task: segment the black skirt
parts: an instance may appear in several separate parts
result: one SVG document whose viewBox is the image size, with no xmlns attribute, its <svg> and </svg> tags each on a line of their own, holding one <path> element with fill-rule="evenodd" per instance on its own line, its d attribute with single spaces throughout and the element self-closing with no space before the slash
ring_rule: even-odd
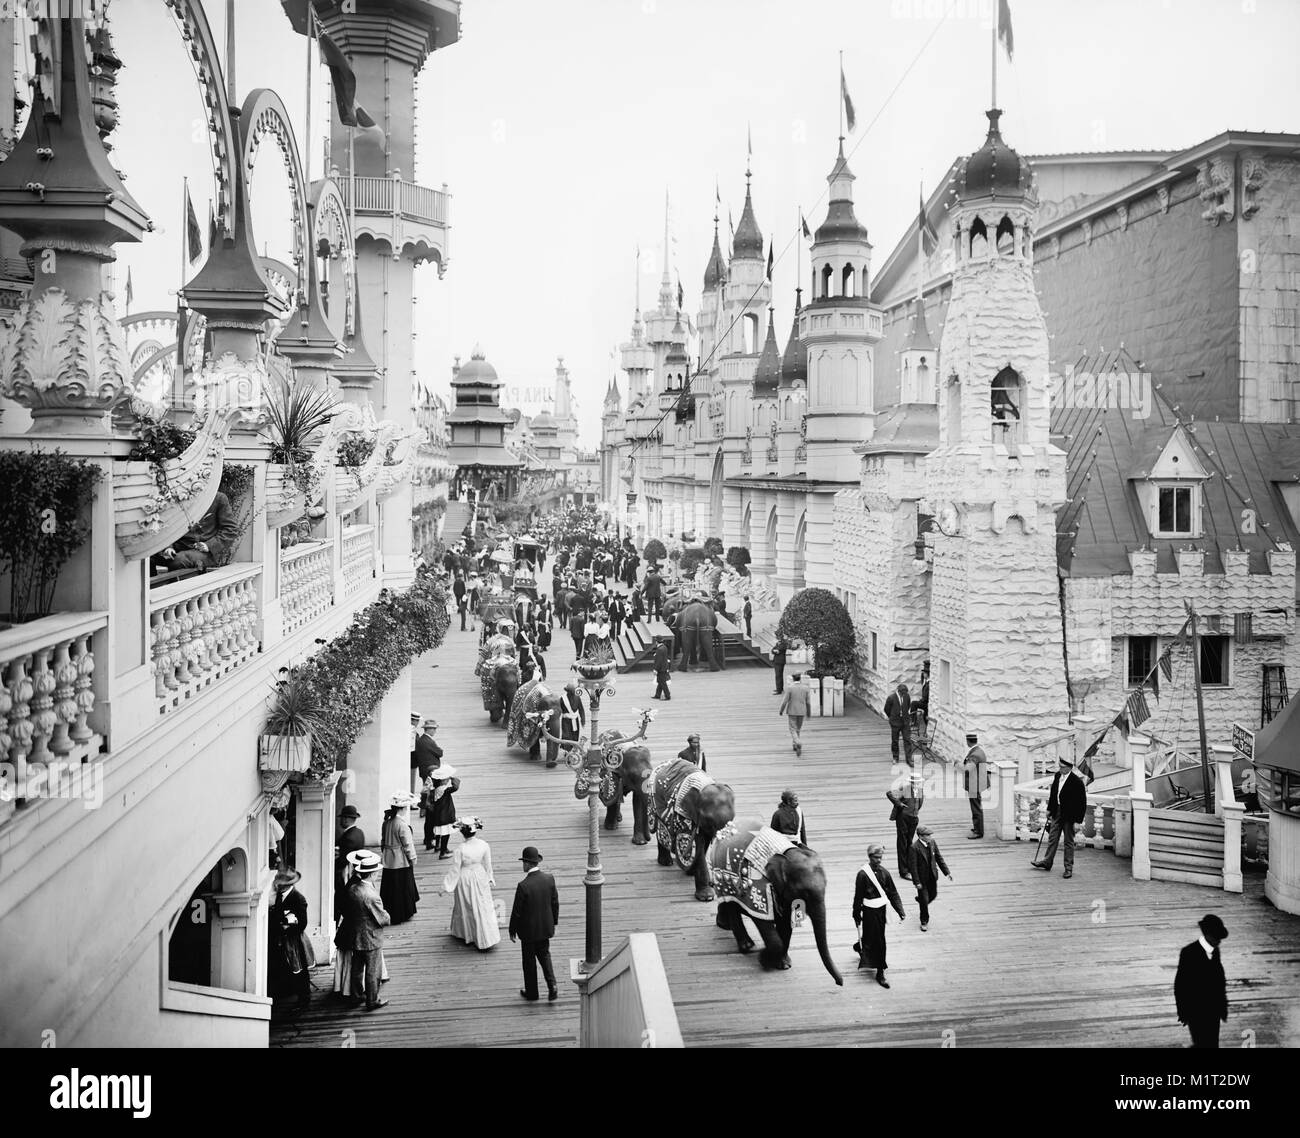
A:
<svg viewBox="0 0 1300 1138">
<path fill-rule="evenodd" d="M 401 924 L 408 920 L 415 914 L 419 897 L 413 866 L 399 868 L 383 869 L 380 891 L 382 903 L 389 914 L 393 925 Z"/>
</svg>

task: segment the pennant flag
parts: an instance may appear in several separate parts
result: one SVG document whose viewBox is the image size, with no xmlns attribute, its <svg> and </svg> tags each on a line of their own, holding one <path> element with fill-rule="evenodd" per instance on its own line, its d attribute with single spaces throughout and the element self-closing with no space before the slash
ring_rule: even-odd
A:
<svg viewBox="0 0 1300 1138">
<path fill-rule="evenodd" d="M 1171 649 L 1167 646 L 1159 660 L 1159 669 L 1166 680 L 1172 681 L 1172 663 L 1170 655 Z"/>
<path fill-rule="evenodd" d="M 381 147 L 386 146 L 386 135 L 373 118 L 360 103 L 356 103 L 354 109 L 357 136 L 367 138 Z"/>
<path fill-rule="evenodd" d="M 203 250 L 203 240 L 196 214 L 186 184 L 185 195 L 187 247 L 187 261 L 192 265 L 196 263 L 202 258 Z"/>
<path fill-rule="evenodd" d="M 1250 644 L 1254 642 L 1253 629 L 1253 614 L 1248 612 L 1235 614 L 1234 619 L 1234 636 L 1238 644 Z"/>
<path fill-rule="evenodd" d="M 1131 693 L 1126 704 L 1126 710 L 1134 728 L 1140 727 L 1142 723 L 1150 718 L 1150 711 L 1143 691 L 1139 689 Z"/>
<path fill-rule="evenodd" d="M 802 234 L 805 239 L 811 240 L 812 235 L 806 220 L 800 211 L 800 221 L 802 229 Z"/>
<path fill-rule="evenodd" d="M 747 159 L 752 158 L 752 127 L 747 123 Z"/>
<path fill-rule="evenodd" d="M 1085 760 L 1092 758 L 1096 755 L 1101 744 L 1105 738 L 1107 732 L 1103 732 L 1084 753 L 1083 758 Z"/>
<path fill-rule="evenodd" d="M 1159 667 L 1155 667 L 1151 672 L 1147 680 L 1155 697 L 1159 702 L 1160 690 L 1159 675 L 1160 671 Z"/>
<path fill-rule="evenodd" d="M 329 36 L 322 29 L 318 37 L 322 58 L 330 72 L 337 113 L 342 124 L 350 126 L 358 126 L 355 110 L 356 76 L 347 58 Z"/>
<path fill-rule="evenodd" d="M 729 206 L 728 217 L 730 240 L 730 244 L 734 247 L 734 225 L 730 207 Z"/>
<path fill-rule="evenodd" d="M 311 0 L 281 0 L 282 8 L 296 34 L 306 36 L 311 34 L 310 23 L 311 17 L 310 12 Z"/>
<path fill-rule="evenodd" d="M 214 208 L 213 204 L 210 199 L 209 206 L 209 250 L 213 249 L 217 243 L 218 231 Z"/>
<path fill-rule="evenodd" d="M 125 285 L 125 298 L 126 312 L 129 314 L 133 304 L 134 293 L 132 275 L 131 269 L 129 267 Z"/>
<path fill-rule="evenodd" d="M 918 229 L 921 239 L 923 251 L 926 256 L 932 255 L 938 246 L 938 237 L 937 233 L 929 222 L 925 207 L 924 198 L 919 196 Z"/>
<path fill-rule="evenodd" d="M 998 38 L 1004 46 L 1009 60 L 1013 60 L 1013 47 L 1014 41 L 1008 0 L 999 0 L 998 23 Z"/>
<path fill-rule="evenodd" d="M 769 253 L 767 263 L 766 277 L 769 283 L 772 281 L 774 261 L 772 240 L 770 238 L 769 245 Z"/>
<path fill-rule="evenodd" d="M 848 133 L 852 133 L 856 125 L 856 116 L 854 106 L 848 91 L 842 65 L 841 68 L 841 88 L 844 105 L 845 121 Z"/>
<path fill-rule="evenodd" d="M 677 306 L 678 310 L 682 310 L 684 299 L 684 290 L 679 276 L 677 283 Z"/>
<path fill-rule="evenodd" d="M 177 367 L 184 370 L 185 346 L 187 336 L 189 317 L 188 309 L 184 307 L 182 302 L 178 298 L 177 323 Z"/>
</svg>

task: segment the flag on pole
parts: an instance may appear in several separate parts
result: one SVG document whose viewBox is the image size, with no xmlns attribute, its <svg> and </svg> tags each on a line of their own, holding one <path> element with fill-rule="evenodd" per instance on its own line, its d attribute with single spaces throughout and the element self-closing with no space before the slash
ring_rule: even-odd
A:
<svg viewBox="0 0 1300 1138">
<path fill-rule="evenodd" d="M 847 88 L 845 76 L 841 64 L 841 91 L 844 104 L 845 122 L 848 132 L 852 133 L 856 125 L 856 116 L 854 106 Z"/>
<path fill-rule="evenodd" d="M 728 217 L 730 237 L 729 238 L 731 246 L 734 246 L 734 225 L 731 211 L 729 206 Z"/>
<path fill-rule="evenodd" d="M 188 263 L 192 265 L 196 263 L 201 259 L 203 252 L 203 244 L 202 235 L 192 201 L 186 184 L 185 192 L 187 248 L 186 253 Z"/>
<path fill-rule="evenodd" d="M 934 253 L 938 246 L 938 236 L 928 218 L 923 197 L 919 197 L 918 224 L 918 231 L 920 235 L 924 254 L 928 256 Z"/>
<path fill-rule="evenodd" d="M 188 309 L 184 307 L 182 299 L 178 297 L 177 320 L 177 355 L 176 359 L 177 367 L 184 371 L 185 347 L 188 329 L 189 315 Z"/>
<path fill-rule="evenodd" d="M 774 261 L 773 239 L 769 239 L 769 252 L 767 262 L 766 279 L 770 282 L 772 281 Z"/>
<path fill-rule="evenodd" d="M 1125 709 L 1134 728 L 1140 727 L 1142 723 L 1150 718 L 1150 711 L 1143 691 L 1139 689 L 1134 691 L 1128 698 Z"/>
<path fill-rule="evenodd" d="M 1170 655 L 1171 651 L 1170 647 L 1166 647 L 1159 660 L 1159 668 L 1167 681 L 1172 681 L 1172 664 Z"/>
<path fill-rule="evenodd" d="M 129 314 L 133 304 L 134 293 L 131 268 L 128 269 L 125 286 L 125 300 L 126 312 Z"/>
<path fill-rule="evenodd" d="M 214 208 L 213 204 L 210 199 L 209 206 L 209 250 L 213 249 L 217 243 L 218 231 Z"/>
<path fill-rule="evenodd" d="M 800 211 L 800 221 L 802 230 L 802 234 L 805 239 L 811 240 L 812 235 L 806 220 Z"/>
<path fill-rule="evenodd" d="M 1006 51 L 1009 60 L 1013 59 L 1013 48 L 1014 40 L 1008 0 L 999 0 L 998 7 L 998 17 L 997 34 Z"/>
<path fill-rule="evenodd" d="M 1150 675 L 1146 678 L 1158 703 L 1160 696 L 1160 668 L 1157 666 L 1152 669 Z"/>
<path fill-rule="evenodd" d="M 381 147 L 386 144 L 386 135 L 373 118 L 359 102 L 354 105 L 354 114 L 356 126 L 355 130 L 358 137 L 368 138 Z"/>
<path fill-rule="evenodd" d="M 752 127 L 747 123 L 747 159 L 752 158 Z"/>
<path fill-rule="evenodd" d="M 320 30 L 318 34 L 321 56 L 330 73 L 336 108 L 341 123 L 348 126 L 359 126 L 355 111 L 356 77 L 348 59 L 324 30 Z"/>
<path fill-rule="evenodd" d="M 684 301 L 684 291 L 679 275 L 677 282 L 677 307 L 679 311 L 682 309 Z"/>
</svg>

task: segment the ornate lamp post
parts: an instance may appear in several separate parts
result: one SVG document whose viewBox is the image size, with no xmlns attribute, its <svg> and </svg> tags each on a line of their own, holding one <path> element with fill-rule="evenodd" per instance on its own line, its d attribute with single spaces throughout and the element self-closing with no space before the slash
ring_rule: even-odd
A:
<svg viewBox="0 0 1300 1138">
<path fill-rule="evenodd" d="M 579 973 L 589 973 L 602 958 L 602 888 L 604 881 L 599 842 L 602 782 L 622 765 L 622 749 L 644 737 L 654 717 L 653 710 L 639 708 L 640 722 L 635 734 L 626 736 L 615 730 L 598 732 L 598 719 L 602 697 L 616 695 L 616 687 L 607 679 L 615 666 L 614 661 L 586 661 L 581 659 L 572 666 L 581 679 L 578 694 L 591 735 L 585 733 L 576 740 L 564 740 L 548 733 L 542 713 L 531 713 L 529 718 L 536 723 L 545 740 L 555 743 L 566 752 L 565 761 L 576 773 L 574 793 L 579 800 L 586 797 L 589 807 L 589 841 L 587 871 L 584 880 L 586 895 L 586 943 L 585 960 L 579 967 Z"/>
</svg>

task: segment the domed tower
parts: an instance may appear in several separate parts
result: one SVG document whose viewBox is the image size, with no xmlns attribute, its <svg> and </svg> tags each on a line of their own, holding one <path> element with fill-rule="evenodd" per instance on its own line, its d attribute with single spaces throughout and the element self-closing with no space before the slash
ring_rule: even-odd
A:
<svg viewBox="0 0 1300 1138">
<path fill-rule="evenodd" d="M 808 363 L 807 349 L 799 337 L 799 318 L 803 305 L 801 288 L 797 288 L 793 324 L 781 362 L 777 399 L 778 443 L 781 453 L 780 470 L 782 474 L 800 472 L 806 463 L 807 451 L 805 436 L 806 422 Z"/>
<path fill-rule="evenodd" d="M 715 209 L 715 230 L 712 250 L 704 272 L 701 306 L 697 322 L 700 339 L 699 347 L 701 359 L 708 358 L 713 351 L 718 335 L 724 330 L 718 325 L 722 303 L 722 290 L 727 278 L 727 264 L 720 247 L 718 226 L 719 218 Z"/>
<path fill-rule="evenodd" d="M 1034 289 L 1031 250 L 1038 203 L 1031 168 L 1002 138 L 994 108 L 985 144 L 967 159 L 957 177 L 957 199 L 953 208 L 955 261 L 952 294 L 940 342 L 939 445 L 926 459 L 928 505 L 937 522 L 932 585 L 932 710 L 942 751 L 960 754 L 966 731 L 976 731 L 1004 757 L 1029 762 L 1027 747 L 1044 729 L 1063 723 L 1067 712 L 1055 536 L 1055 511 L 1066 499 L 1065 455 L 1049 442 L 1049 337 Z"/>
<path fill-rule="evenodd" d="M 752 391 L 752 421 L 755 438 L 766 436 L 772 438 L 771 431 L 777 420 L 777 404 L 781 373 L 781 355 L 775 333 L 774 309 L 770 309 L 765 342 L 756 368 Z M 776 471 L 776 453 L 773 445 L 761 451 L 756 448 L 754 470 Z M 765 456 L 766 466 L 761 464 Z"/>
</svg>

